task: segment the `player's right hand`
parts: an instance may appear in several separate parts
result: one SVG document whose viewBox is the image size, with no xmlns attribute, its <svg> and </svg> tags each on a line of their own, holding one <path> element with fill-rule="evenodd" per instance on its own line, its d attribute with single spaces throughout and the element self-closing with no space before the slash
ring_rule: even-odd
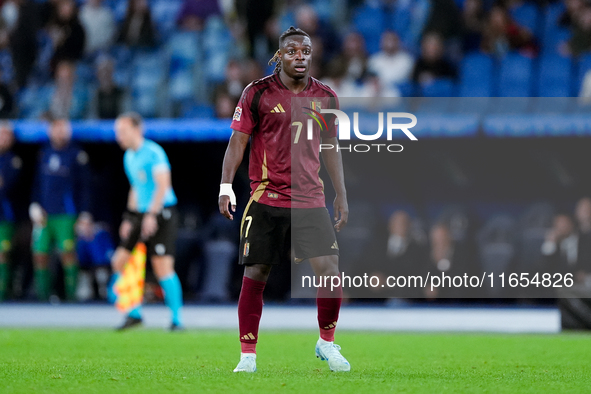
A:
<svg viewBox="0 0 591 394">
<path fill-rule="evenodd" d="M 123 220 L 120 226 L 119 231 L 119 235 L 122 240 L 126 240 L 129 236 L 131 231 L 132 225 L 132 223 L 128 220 Z"/>
<path fill-rule="evenodd" d="M 222 183 L 220 186 L 220 190 L 218 202 L 219 208 L 220 213 L 230 220 L 233 220 L 233 216 L 229 209 L 229 205 L 231 207 L 231 211 L 234 212 L 236 211 L 236 198 L 234 192 L 233 192 L 231 183 Z"/>
<path fill-rule="evenodd" d="M 222 215 L 231 220 L 233 220 L 233 216 L 230 210 L 235 213 L 236 209 L 236 204 L 232 205 L 230 200 L 230 196 L 224 195 L 220 196 L 219 197 L 218 203 L 219 205 L 219 210 Z M 230 209 L 228 208 L 231 207 Z"/>
</svg>

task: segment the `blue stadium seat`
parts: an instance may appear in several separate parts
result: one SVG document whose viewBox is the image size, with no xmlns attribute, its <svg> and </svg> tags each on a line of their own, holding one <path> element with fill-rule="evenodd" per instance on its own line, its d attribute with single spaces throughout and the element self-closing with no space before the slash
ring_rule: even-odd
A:
<svg viewBox="0 0 591 394">
<path fill-rule="evenodd" d="M 167 45 L 170 56 L 169 83 L 169 90 L 170 98 L 175 101 L 181 101 L 191 99 L 195 94 L 196 87 L 200 85 L 197 80 L 198 75 L 197 70 L 201 65 L 203 55 L 200 43 L 200 33 L 196 32 L 180 31 L 173 34 L 169 39 Z"/>
<path fill-rule="evenodd" d="M 546 55 L 541 58 L 539 62 L 539 75 L 537 79 L 538 85 L 537 89 L 539 97 L 568 97 L 571 95 L 572 77 L 572 62 L 570 58 L 557 55 Z"/>
<path fill-rule="evenodd" d="M 561 1 L 554 4 L 550 4 L 545 8 L 544 17 L 541 35 L 541 52 L 545 54 L 554 54 L 558 52 L 558 48 L 561 42 L 568 40 L 570 37 L 571 33 L 568 28 L 566 28 L 559 26 L 559 19 L 565 10 L 564 4 Z"/>
<path fill-rule="evenodd" d="M 421 92 L 421 96 L 426 97 L 455 97 L 455 85 L 453 80 L 448 78 L 437 78 L 432 83 L 423 85 L 420 88 Z"/>
<path fill-rule="evenodd" d="M 479 53 L 473 53 L 464 57 L 461 63 L 460 70 L 460 87 L 459 96 L 464 97 L 489 97 L 493 95 L 493 61 L 489 56 Z"/>
<path fill-rule="evenodd" d="M 213 105 L 206 104 L 188 103 L 182 107 L 182 118 L 214 118 L 215 112 Z"/>
<path fill-rule="evenodd" d="M 232 37 L 222 18 L 218 17 L 210 17 L 207 21 L 203 34 L 203 42 L 205 54 L 205 78 L 208 83 L 215 83 L 222 82 L 225 78 L 225 69 L 229 59 L 232 46 Z"/>
<path fill-rule="evenodd" d="M 160 36 L 165 39 L 173 32 L 176 26 L 176 19 L 182 5 L 182 0 L 156 0 L 151 3 L 152 18 L 155 24 L 155 26 Z"/>
<path fill-rule="evenodd" d="M 167 68 L 166 61 L 167 57 L 160 51 L 151 51 L 147 52 L 140 52 L 136 54 L 133 61 L 132 94 L 132 105 L 133 109 L 145 117 L 155 117 L 161 114 L 162 109 L 161 105 L 161 100 L 165 98 L 166 94 L 163 95 L 161 90 L 166 74 Z"/>
<path fill-rule="evenodd" d="M 539 16 L 538 7 L 534 4 L 528 2 L 524 2 L 516 7 L 510 9 L 510 13 L 512 17 L 517 23 L 523 27 L 527 28 L 530 32 L 539 37 Z"/>
<path fill-rule="evenodd" d="M 533 61 L 529 58 L 515 53 L 511 53 L 502 60 L 500 66 L 500 71 L 498 81 L 498 97 L 530 97 L 532 90 L 532 69 Z"/>
<path fill-rule="evenodd" d="M 371 54 L 378 52 L 381 34 L 387 26 L 386 21 L 386 16 L 379 7 L 375 7 L 368 5 L 364 5 L 355 11 L 353 19 L 353 27 L 364 37 L 366 45 L 367 51 Z"/>
</svg>

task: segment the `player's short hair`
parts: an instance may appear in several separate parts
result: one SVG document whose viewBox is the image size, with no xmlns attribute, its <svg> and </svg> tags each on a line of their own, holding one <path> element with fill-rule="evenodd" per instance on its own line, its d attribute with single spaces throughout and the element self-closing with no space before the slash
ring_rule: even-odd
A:
<svg viewBox="0 0 591 394">
<path fill-rule="evenodd" d="M 278 41 L 279 45 L 279 48 L 281 48 L 283 43 L 286 38 L 294 35 L 303 36 L 310 38 L 310 35 L 301 29 L 300 28 L 296 28 L 293 26 L 291 26 L 281 34 Z M 269 60 L 268 65 L 275 63 L 274 73 L 279 73 L 281 69 L 280 50 L 278 49 L 272 58 Z"/>
<path fill-rule="evenodd" d="M 309 34 L 299 28 L 295 28 L 294 26 L 290 26 L 290 28 L 289 28 L 282 33 L 279 38 L 279 47 L 281 47 L 284 41 L 287 37 L 297 35 L 304 36 L 310 38 Z"/>
<path fill-rule="evenodd" d="M 139 113 L 131 111 L 119 115 L 116 120 L 125 119 L 129 119 L 133 126 L 136 127 L 142 128 L 143 126 L 143 119 L 142 117 Z"/>
</svg>

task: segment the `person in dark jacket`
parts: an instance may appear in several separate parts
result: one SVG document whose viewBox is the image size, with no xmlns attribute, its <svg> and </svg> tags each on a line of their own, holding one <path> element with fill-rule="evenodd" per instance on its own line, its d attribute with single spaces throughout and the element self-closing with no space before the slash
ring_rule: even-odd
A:
<svg viewBox="0 0 591 394">
<path fill-rule="evenodd" d="M 12 239 L 14 232 L 14 217 L 12 199 L 11 193 L 15 188 L 22 166 L 22 160 L 11 151 L 14 141 L 14 137 L 12 125 L 5 121 L 0 124 L 0 231 L 0 302 L 6 298 L 10 281 L 9 264 L 9 255 L 12 245 Z"/>
<path fill-rule="evenodd" d="M 33 225 L 32 244 L 37 296 L 40 300 L 47 300 L 50 294 L 49 257 L 52 250 L 52 242 L 56 243 L 64 269 L 66 298 L 74 301 L 76 291 L 78 266 L 75 250 L 75 223 L 79 214 L 90 212 L 90 179 L 87 153 L 71 142 L 71 126 L 68 120 L 56 119 L 49 126 L 49 143 L 41 151 L 34 184 L 32 201 L 29 212 Z"/>
</svg>

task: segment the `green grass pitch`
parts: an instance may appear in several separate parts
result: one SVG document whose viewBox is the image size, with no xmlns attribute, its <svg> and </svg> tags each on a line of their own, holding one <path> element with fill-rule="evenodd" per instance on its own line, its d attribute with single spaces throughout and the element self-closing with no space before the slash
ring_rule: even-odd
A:
<svg viewBox="0 0 591 394">
<path fill-rule="evenodd" d="M 239 358 L 239 347 L 236 333 L 232 331 L 192 331 L 174 333 L 152 330 L 139 330 L 122 333 L 100 330 L 11 329 L 0 331 L 0 393 L 155 393 L 242 392 L 269 393 L 293 392 L 304 393 L 359 393 L 404 392 L 408 393 L 477 392 L 502 393 L 591 392 L 591 336 L 584 334 L 533 335 L 425 334 L 342 332 L 337 334 L 337 342 L 352 365 L 351 373 L 331 373 L 326 363 L 314 358 L 315 332 L 262 332 L 258 349 L 257 372 L 253 374 L 236 374 L 232 372 Z"/>
</svg>

